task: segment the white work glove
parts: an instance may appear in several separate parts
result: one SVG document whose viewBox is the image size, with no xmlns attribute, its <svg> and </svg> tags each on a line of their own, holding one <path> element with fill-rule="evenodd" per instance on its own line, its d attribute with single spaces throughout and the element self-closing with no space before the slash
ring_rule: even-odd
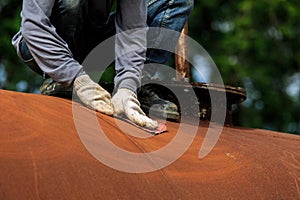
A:
<svg viewBox="0 0 300 200">
<path fill-rule="evenodd" d="M 113 96 L 112 100 L 112 104 L 114 109 L 114 114 L 118 115 L 116 116 L 122 116 L 120 115 L 124 114 L 134 123 L 140 126 L 145 127 L 151 129 L 156 129 L 158 126 L 158 122 L 151 119 L 145 115 L 145 114 L 140 107 L 140 104 L 135 93 L 130 90 L 125 88 L 117 89 L 117 93 Z"/>
<path fill-rule="evenodd" d="M 108 115 L 112 115 L 113 114 L 113 110 L 111 102 L 111 95 L 104 89 L 99 85 L 92 80 L 87 74 L 76 77 L 73 84 L 73 90 L 77 95 L 82 102 L 87 106 L 97 111 Z"/>
</svg>

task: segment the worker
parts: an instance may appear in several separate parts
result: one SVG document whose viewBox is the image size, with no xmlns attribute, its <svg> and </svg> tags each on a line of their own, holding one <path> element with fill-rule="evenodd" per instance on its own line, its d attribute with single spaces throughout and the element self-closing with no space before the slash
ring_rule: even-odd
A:
<svg viewBox="0 0 300 200">
<path fill-rule="evenodd" d="M 171 29 L 180 32 L 184 25 L 193 6 L 193 0 L 117 0 L 116 11 L 111 13 L 113 0 L 27 0 L 23 2 L 21 14 L 22 19 L 19 32 L 13 37 L 12 42 L 19 56 L 31 69 L 45 77 L 41 92 L 43 94 L 51 94 L 48 92 L 70 91 L 77 95 L 84 105 L 95 110 L 108 115 L 125 115 L 135 124 L 152 129 L 157 128 L 157 122 L 147 117 L 141 109 L 139 100 L 137 98 L 137 91 L 141 83 L 141 77 L 151 77 L 154 73 L 152 69 L 144 69 L 144 63 L 165 63 L 170 53 L 146 49 L 147 40 L 146 33 L 147 27 L 159 27 Z M 115 62 L 116 74 L 114 81 L 115 86 L 113 96 L 97 83 L 93 81 L 83 68 L 82 63 L 92 49 L 110 36 L 131 30 L 139 30 L 141 32 L 125 36 L 117 36 L 116 47 L 125 49 L 131 45 L 129 41 L 134 42 L 139 48 L 132 53 L 117 57 Z M 177 107 L 174 103 L 160 98 L 149 88 L 140 91 L 145 93 L 142 104 L 158 104 L 163 112 L 178 112 Z M 116 49 L 116 52 L 121 51 L 123 49 Z M 149 98 L 144 97 L 148 94 Z"/>
</svg>

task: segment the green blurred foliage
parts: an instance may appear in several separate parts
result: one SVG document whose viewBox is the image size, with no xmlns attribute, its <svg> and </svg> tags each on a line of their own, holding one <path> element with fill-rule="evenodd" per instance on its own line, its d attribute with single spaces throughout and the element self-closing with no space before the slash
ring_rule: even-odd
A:
<svg viewBox="0 0 300 200">
<path fill-rule="evenodd" d="M 189 35 L 204 47 L 211 56 L 220 70 L 224 83 L 233 86 L 241 86 L 247 90 L 247 100 L 234 108 L 234 117 L 237 125 L 248 127 L 267 129 L 300 134 L 300 51 L 300 0 L 264 0 L 260 1 L 244 0 L 239 1 L 227 0 L 195 0 L 195 7 L 189 21 Z M 36 92 L 43 79 L 31 71 L 18 59 L 15 51 L 11 44 L 11 38 L 19 30 L 21 2 L 17 0 L 0 0 L 0 88 L 25 92 Z"/>
<path fill-rule="evenodd" d="M 14 48 L 11 43 L 12 36 L 19 30 L 19 28 L 21 21 L 20 15 L 21 7 L 22 3 L 17 0 L 1 0 L 0 3 L 0 88 L 19 91 L 24 92 L 38 92 L 38 89 L 41 82 L 42 78 L 33 73 L 31 70 L 26 67 L 18 57 Z"/>
<path fill-rule="evenodd" d="M 189 21 L 189 35 L 196 40 L 209 52 L 219 69 L 223 78 L 224 83 L 235 86 L 241 86 L 245 88 L 247 92 L 247 101 L 240 105 L 235 110 L 234 117 L 237 125 L 281 131 L 300 134 L 300 93 L 299 89 L 300 85 L 300 11 L 300 1 L 271 0 L 255 1 L 246 0 L 238 1 L 232 1 L 212 0 L 210 1 L 195 1 L 195 8 Z"/>
</svg>

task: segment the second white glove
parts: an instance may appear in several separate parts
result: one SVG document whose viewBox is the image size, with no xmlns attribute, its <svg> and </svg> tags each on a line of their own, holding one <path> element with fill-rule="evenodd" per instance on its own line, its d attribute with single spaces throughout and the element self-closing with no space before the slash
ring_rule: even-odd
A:
<svg viewBox="0 0 300 200">
<path fill-rule="evenodd" d="M 92 80 L 89 76 L 85 74 L 80 76 L 75 79 L 73 86 L 73 90 L 84 104 L 99 112 L 101 112 L 108 115 L 112 115 L 113 114 L 113 110 L 111 102 L 111 95 L 104 89 L 99 85 Z"/>
<path fill-rule="evenodd" d="M 117 89 L 117 93 L 113 96 L 112 100 L 112 104 L 114 109 L 114 114 L 119 115 L 125 114 L 128 118 L 130 120 L 137 125 L 151 129 L 156 129 L 158 126 L 158 122 L 153 120 L 146 116 L 146 115 L 142 110 L 140 107 L 140 104 L 135 93 L 130 90 L 125 88 Z"/>
</svg>

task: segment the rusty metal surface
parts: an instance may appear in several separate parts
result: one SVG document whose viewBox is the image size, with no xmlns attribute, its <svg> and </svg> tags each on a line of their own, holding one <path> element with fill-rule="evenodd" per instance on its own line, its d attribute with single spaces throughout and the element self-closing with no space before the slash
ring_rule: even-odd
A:
<svg viewBox="0 0 300 200">
<path fill-rule="evenodd" d="M 169 80 L 167 81 L 152 81 L 148 83 L 146 81 L 145 85 L 150 84 L 156 89 L 156 93 L 162 98 L 169 100 L 177 104 L 180 112 L 181 116 L 189 116 L 200 117 L 201 120 L 206 120 L 211 121 L 211 111 L 212 107 L 211 100 L 211 95 L 226 95 L 226 102 L 222 102 L 222 97 L 220 102 L 215 102 L 215 104 L 219 104 L 226 103 L 225 107 L 227 108 L 226 113 L 225 124 L 232 124 L 232 105 L 241 103 L 246 100 L 247 95 L 245 90 L 240 87 L 235 87 L 227 85 L 223 85 L 211 83 L 194 82 L 178 81 L 173 81 Z M 184 96 L 184 108 L 181 108 L 182 102 L 179 102 L 177 95 Z M 199 113 L 193 112 L 198 109 Z"/>
<path fill-rule="evenodd" d="M 173 89 L 177 88 L 182 90 L 186 87 L 187 88 L 193 88 L 195 91 L 196 95 L 209 95 L 210 90 L 211 91 L 218 92 L 222 93 L 223 91 L 225 93 L 230 104 L 234 104 L 241 103 L 245 100 L 247 96 L 246 92 L 243 88 L 239 87 L 235 87 L 228 85 L 223 85 L 211 83 L 195 82 L 175 81 L 171 81 L 167 80 L 169 81 L 151 81 L 151 83 L 169 88 Z"/>
<path fill-rule="evenodd" d="M 186 36 L 188 35 L 188 23 L 186 23 L 184 27 L 178 40 L 177 46 L 175 50 L 175 57 L 176 75 L 176 79 L 179 80 L 186 79 L 184 78 L 189 79 L 191 75 L 190 72 L 190 65 L 187 59 L 189 57 L 188 44 L 188 40 Z"/>
<path fill-rule="evenodd" d="M 226 86 L 210 83 L 190 82 L 191 74 L 191 67 L 187 59 L 189 56 L 189 46 L 187 37 L 188 33 L 188 23 L 186 23 L 182 31 L 177 44 L 175 51 L 176 81 L 168 81 L 157 83 L 157 86 L 163 85 L 170 89 L 181 90 L 179 89 L 183 87 L 192 85 L 194 93 L 195 92 L 198 99 L 195 99 L 189 95 L 191 91 L 186 90 L 187 97 L 190 96 L 190 110 L 194 110 L 199 108 L 199 112 L 196 114 L 200 119 L 205 120 L 211 120 L 211 113 L 212 111 L 210 93 L 213 92 L 216 94 L 219 92 L 225 92 L 227 99 L 226 108 L 227 106 L 225 122 L 227 124 L 233 124 L 232 117 L 232 105 L 237 104 L 243 102 L 246 98 L 246 93 L 244 89 L 240 87 L 234 87 L 226 85 Z M 186 115 L 191 115 L 191 112 L 184 112 L 180 108 L 181 116 Z M 169 92 L 162 87 L 160 87 L 162 94 L 168 93 Z M 176 97 L 171 95 L 169 99 L 170 100 L 174 99 L 176 102 Z M 180 106 L 177 101 L 177 106 L 180 107 Z M 163 97 L 168 99 L 168 97 Z"/>
<path fill-rule="evenodd" d="M 38 95 L 12 92 L 0 90 L 0 106 L 1 111 L 0 120 L 0 199 L 300 199 L 300 137 L 298 136 L 262 130 L 233 127 L 225 127 L 217 144 L 210 154 L 202 159 L 198 158 L 199 149 L 207 132 L 207 123 L 201 123 L 193 143 L 181 157 L 169 166 L 158 171 L 141 174 L 136 174 L 121 172 L 106 166 L 94 158 L 87 150 L 80 139 L 74 125 L 71 101 L 63 99 Z M 113 118 L 97 113 L 99 123 L 107 136 L 118 146 L 132 152 L 151 152 L 168 144 L 176 135 L 179 123 L 167 122 L 168 132 L 157 136 L 143 139 L 127 135 L 120 131 Z M 93 127 L 88 119 L 94 113 L 88 109 L 82 108 L 82 124 L 85 128 L 87 134 L 95 132 L 98 127 Z M 146 134 L 135 127 L 124 124 L 128 130 L 141 135 Z"/>
</svg>

